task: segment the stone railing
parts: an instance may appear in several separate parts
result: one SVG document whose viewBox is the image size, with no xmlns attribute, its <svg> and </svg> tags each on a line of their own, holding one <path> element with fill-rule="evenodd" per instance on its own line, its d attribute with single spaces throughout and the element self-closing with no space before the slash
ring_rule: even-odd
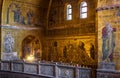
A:
<svg viewBox="0 0 120 78">
<path fill-rule="evenodd" d="M 0 71 L 10 72 L 19 73 L 34 75 L 44 76 L 46 78 L 46 77 L 49 78 L 92 78 L 91 75 L 91 68 L 83 67 L 77 66 L 79 65 L 66 64 L 62 63 L 50 62 L 43 62 L 29 63 L 21 61 L 0 61 Z"/>
<path fill-rule="evenodd" d="M 120 71 L 110 70 L 98 69 L 97 70 L 97 78 L 120 78 Z"/>
<path fill-rule="evenodd" d="M 100 62 L 100 64 L 97 70 L 97 78 L 120 78 L 120 71 L 119 70 L 115 70 L 115 63 L 113 62 Z"/>
</svg>

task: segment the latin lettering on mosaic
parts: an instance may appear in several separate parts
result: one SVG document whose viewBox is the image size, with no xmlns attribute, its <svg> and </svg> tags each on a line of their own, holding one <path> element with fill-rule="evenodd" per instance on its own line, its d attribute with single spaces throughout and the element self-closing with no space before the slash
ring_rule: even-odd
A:
<svg viewBox="0 0 120 78">
<path fill-rule="evenodd" d="M 112 25 L 111 27 L 110 23 L 106 23 L 102 30 L 102 42 L 103 40 L 102 47 L 103 56 L 102 60 L 105 61 L 112 61 L 113 59 L 113 54 L 115 45 L 114 32 L 115 31 L 113 27 L 112 29 Z"/>
<path fill-rule="evenodd" d="M 14 39 L 10 33 L 11 32 L 7 32 L 7 33 L 4 38 L 4 46 L 5 52 L 13 52 L 14 46 Z"/>
</svg>

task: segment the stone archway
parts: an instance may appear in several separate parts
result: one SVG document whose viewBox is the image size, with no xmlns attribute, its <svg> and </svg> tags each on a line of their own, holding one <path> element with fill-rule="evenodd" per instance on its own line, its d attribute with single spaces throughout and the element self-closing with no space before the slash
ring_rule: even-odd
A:
<svg viewBox="0 0 120 78">
<path fill-rule="evenodd" d="M 29 35 L 29 36 L 26 37 L 22 42 L 22 59 L 24 59 L 28 56 L 32 54 L 33 55 L 34 55 L 36 59 L 40 59 L 41 55 L 41 44 L 39 39 L 34 36 Z"/>
</svg>

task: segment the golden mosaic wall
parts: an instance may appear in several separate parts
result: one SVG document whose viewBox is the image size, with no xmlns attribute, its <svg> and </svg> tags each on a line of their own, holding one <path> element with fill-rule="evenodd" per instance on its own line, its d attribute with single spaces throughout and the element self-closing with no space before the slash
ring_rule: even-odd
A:
<svg viewBox="0 0 120 78">
<path fill-rule="evenodd" d="M 4 41 L 5 43 L 5 37 L 9 32 L 12 37 L 13 37 L 14 41 L 14 45 L 13 52 L 17 52 L 20 59 L 22 57 L 23 47 L 23 42 L 25 38 L 26 40 L 26 37 L 31 36 L 35 37 L 39 41 L 40 51 L 42 50 L 42 42 L 41 44 L 42 40 L 42 37 L 41 37 L 43 33 L 42 34 L 43 30 L 43 29 L 40 27 L 44 25 L 40 22 L 44 22 L 42 21 L 44 20 L 40 21 L 42 19 L 39 17 L 43 16 L 42 10 L 42 12 L 38 12 L 41 11 L 40 7 L 40 6 L 33 3 L 28 3 L 27 1 L 23 2 L 25 1 L 11 0 L 4 0 L 3 3 L 2 10 L 2 14 L 1 31 L 1 35 L 2 33 L 1 39 L 2 43 L 0 44 L 2 45 L 1 48 L 1 52 L 5 52 Z M 36 43 L 37 45 L 37 42 Z"/>
<path fill-rule="evenodd" d="M 114 5 L 119 5 L 120 1 L 120 0 L 98 0 L 98 4 L 97 5 L 98 7 L 102 7 Z"/>
<path fill-rule="evenodd" d="M 70 0 L 72 1 L 68 0 L 64 0 L 66 1 L 62 0 L 62 1 L 54 0 L 52 3 L 51 8 L 53 9 L 50 9 L 49 17 L 48 22 L 48 29 L 57 29 L 55 28 L 59 29 L 63 29 L 71 27 L 75 28 L 73 27 L 78 27 L 83 26 L 84 28 L 84 25 L 91 26 L 91 28 L 95 28 L 95 11 L 96 5 L 92 5 L 97 3 L 95 2 L 97 1 L 93 0 L 92 1 L 86 0 L 88 7 L 88 11 L 87 18 L 85 19 L 81 19 L 80 16 L 80 5 L 82 1 L 78 0 Z M 72 8 L 72 20 L 65 20 L 67 19 L 66 16 L 66 6 L 67 4 L 71 4 Z M 89 24 L 93 24 L 94 25 L 89 25 Z"/>
<path fill-rule="evenodd" d="M 18 53 L 21 58 L 22 48 L 22 43 L 26 37 L 30 35 L 36 37 L 41 41 L 42 41 L 40 45 L 41 45 L 43 51 L 42 52 L 42 59 L 45 60 L 52 61 L 50 60 L 57 61 L 70 62 L 82 65 L 96 65 L 97 63 L 97 44 L 96 39 L 97 39 L 96 35 L 95 16 L 95 5 L 90 6 L 88 9 L 92 10 L 88 12 L 88 18 L 84 19 L 80 19 L 79 16 L 79 8 L 78 10 L 79 5 L 75 5 L 79 3 L 79 1 L 72 1 L 72 2 L 68 0 L 66 1 L 56 3 L 52 3 L 57 5 L 52 5 L 51 8 L 50 12 L 49 19 L 53 17 L 55 22 L 51 26 L 50 23 L 52 21 L 48 20 L 48 22 L 49 24 L 47 32 L 45 34 L 46 39 L 43 39 L 43 34 L 42 29 L 39 29 L 40 26 L 44 25 L 46 19 L 41 18 L 44 16 L 45 16 L 43 11 L 44 9 L 42 11 L 37 8 L 39 7 L 34 6 L 31 4 L 25 3 L 24 1 L 12 0 L 4 0 L 2 11 L 2 34 L 2 48 L 1 52 L 4 52 L 4 45 L 3 47 L 4 38 L 7 32 L 10 32 L 15 41 L 15 48 L 12 50 Z M 71 21 L 66 21 L 64 15 L 62 15 L 64 12 L 64 4 L 66 3 L 68 2 L 72 3 L 75 8 L 73 8 L 73 11 L 75 11 L 73 14 L 73 20 Z M 88 3 L 88 6 L 96 2 L 94 1 Z M 57 13 L 53 16 L 51 14 L 53 13 Z"/>
<path fill-rule="evenodd" d="M 44 55 L 43 59 L 45 60 L 52 61 L 50 60 L 55 61 L 60 61 L 68 63 L 72 63 L 71 62 L 75 64 L 84 65 L 96 65 L 97 61 L 97 54 L 96 50 L 95 39 L 94 35 L 92 36 L 76 36 L 72 37 L 74 36 L 68 37 L 57 37 L 51 38 L 53 37 L 45 38 L 48 39 L 44 41 L 45 44 L 43 46 L 43 57 Z"/>
<path fill-rule="evenodd" d="M 22 26 L 20 25 L 29 26 L 42 26 L 43 24 L 44 19 L 42 19 L 44 15 L 46 11 L 44 12 L 43 13 L 43 8 L 41 6 L 33 4 L 35 2 L 31 3 L 25 2 L 24 1 L 12 0 L 4 0 L 2 10 L 3 14 L 2 12 L 2 25 L 7 25 L 5 24 L 9 25 Z"/>
<path fill-rule="evenodd" d="M 42 34 L 42 33 L 40 29 L 34 29 L 30 30 L 18 29 L 4 28 L 2 28 L 2 41 L 1 45 L 2 43 L 1 49 L 2 47 L 1 52 L 5 52 L 5 51 L 4 47 L 5 49 L 4 44 L 5 39 L 4 39 L 6 34 L 7 34 L 9 31 L 11 35 L 14 39 L 14 45 L 13 52 L 17 52 L 19 57 L 22 57 L 23 48 L 23 44 L 22 44 L 24 40 L 27 36 L 32 36 L 36 38 L 40 41 L 40 45 L 39 43 L 40 47 L 41 50 L 42 48 L 41 43 L 42 45 L 41 40 L 42 42 L 42 36 L 41 38 Z"/>
<path fill-rule="evenodd" d="M 50 61 L 50 60 L 57 61 L 67 62 L 69 63 L 71 62 L 76 64 L 85 65 L 96 65 L 97 63 L 97 48 L 96 35 L 95 16 L 95 9 L 96 5 L 91 5 L 94 4 L 95 4 L 96 1 L 94 0 L 90 1 L 86 0 L 86 1 L 88 5 L 88 17 L 85 19 L 81 19 L 79 15 L 79 9 L 81 1 L 79 0 L 67 0 L 63 1 L 53 0 L 51 7 L 50 14 L 49 13 L 48 28 L 46 34 L 46 38 L 43 45 L 44 49 L 43 50 L 43 59 Z M 73 8 L 72 9 L 72 20 L 66 20 L 66 4 L 71 4 Z M 91 54 L 90 51 L 90 45 L 92 46 L 91 50 Z"/>
<path fill-rule="evenodd" d="M 98 48 L 99 46 L 98 51 L 98 56 L 99 54 L 98 58 L 99 62 L 104 60 L 102 60 L 103 57 L 102 48 L 103 42 L 104 44 L 103 40 L 102 33 L 103 28 L 107 22 L 108 23 L 111 25 L 111 29 L 112 27 L 114 31 L 113 31 L 115 43 L 112 43 L 115 45 L 111 48 L 114 48 L 113 55 L 113 63 L 114 61 L 116 65 L 116 69 L 120 69 L 120 63 L 119 65 L 120 61 L 120 46 L 119 48 L 120 44 L 120 39 L 119 41 L 120 37 L 120 26 L 119 28 L 120 24 L 120 10 L 118 5 L 120 2 L 120 0 L 102 0 L 98 1 L 98 6 L 97 10 L 98 14 Z"/>
</svg>

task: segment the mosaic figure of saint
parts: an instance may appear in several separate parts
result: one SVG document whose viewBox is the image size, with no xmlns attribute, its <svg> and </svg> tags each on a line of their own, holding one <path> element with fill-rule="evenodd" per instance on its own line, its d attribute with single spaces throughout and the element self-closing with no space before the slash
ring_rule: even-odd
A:
<svg viewBox="0 0 120 78">
<path fill-rule="evenodd" d="M 63 49 L 63 54 L 64 58 L 67 58 L 67 47 L 65 45 Z"/>
<path fill-rule="evenodd" d="M 93 60 L 95 59 L 95 49 L 93 44 L 91 42 L 90 45 L 90 55 Z"/>
<path fill-rule="evenodd" d="M 4 44 L 5 52 L 12 52 L 14 47 L 14 39 L 9 32 L 5 35 L 4 41 L 5 39 Z"/>
<path fill-rule="evenodd" d="M 89 57 L 87 52 L 86 51 L 85 47 L 85 43 L 81 41 L 80 40 L 78 47 L 78 63 L 82 65 L 88 65 L 92 63 L 92 61 L 90 57 Z"/>
<path fill-rule="evenodd" d="M 67 62 L 74 62 L 75 58 L 75 49 L 73 45 L 74 44 L 68 44 L 67 47 Z"/>
<path fill-rule="evenodd" d="M 108 23 L 106 23 L 102 30 L 102 42 L 103 40 L 102 48 L 103 56 L 102 60 L 105 61 L 112 61 L 113 59 L 113 55 L 115 44 L 114 35 L 113 31 L 114 33 L 114 30 L 110 24 Z"/>
<path fill-rule="evenodd" d="M 15 8 L 17 9 L 13 10 L 14 14 L 14 22 L 18 22 L 16 23 L 20 22 L 20 17 L 21 15 L 20 8 Z"/>
<path fill-rule="evenodd" d="M 27 12 L 26 16 L 27 14 L 27 22 L 30 26 L 32 22 L 32 19 L 31 18 L 33 17 L 33 13 L 34 12 L 31 11 Z"/>
</svg>

